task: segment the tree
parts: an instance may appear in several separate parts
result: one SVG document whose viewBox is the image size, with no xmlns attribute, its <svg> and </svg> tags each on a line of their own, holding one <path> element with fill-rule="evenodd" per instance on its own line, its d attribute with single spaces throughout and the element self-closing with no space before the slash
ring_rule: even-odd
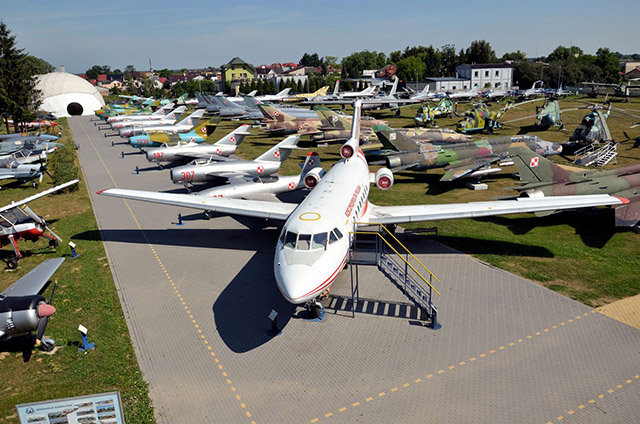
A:
<svg viewBox="0 0 640 424">
<path fill-rule="evenodd" d="M 40 75 L 55 72 L 56 68 L 52 65 L 43 59 L 35 57 L 36 56 L 27 55 L 26 60 L 28 65 L 32 71 L 33 75 Z"/>
<path fill-rule="evenodd" d="M 14 131 L 18 131 L 21 124 L 30 120 L 35 116 L 35 112 L 40 103 L 40 92 L 35 88 L 36 84 L 33 69 L 23 50 L 16 47 L 16 40 L 4 22 L 0 20 L 0 113 L 5 121 L 6 129 L 9 133 L 8 117 L 12 118 L 14 122 Z"/>
<path fill-rule="evenodd" d="M 412 56 L 401 60 L 397 63 L 397 69 L 396 73 L 397 77 L 404 81 L 417 80 L 421 80 L 423 77 L 426 69 L 426 65 L 417 57 Z"/>
<path fill-rule="evenodd" d="M 491 48 L 490 43 L 484 40 L 474 40 L 471 44 L 465 51 L 466 63 L 497 63 L 498 61 L 494 50 Z"/>
<path fill-rule="evenodd" d="M 446 44 L 441 47 L 440 53 L 441 71 L 442 76 L 455 76 L 455 69 L 458 64 L 466 63 L 464 61 L 458 62 L 458 57 L 456 54 L 455 45 L 451 44 Z"/>
<path fill-rule="evenodd" d="M 611 52 L 609 48 L 599 48 L 596 53 L 596 57 L 595 64 L 602 70 L 602 77 L 606 83 L 617 83 L 621 81 L 620 70 L 620 63 L 616 53 Z"/>
<path fill-rule="evenodd" d="M 302 66 L 306 66 L 319 67 L 322 65 L 322 61 L 317 53 L 314 53 L 310 55 L 308 53 L 304 53 L 299 63 Z"/>
<path fill-rule="evenodd" d="M 525 61 L 526 59 L 526 55 L 525 53 L 520 51 L 520 50 L 515 51 L 517 52 L 506 52 L 502 57 L 502 61 L 513 61 L 511 62 Z"/>
<path fill-rule="evenodd" d="M 375 51 L 371 52 L 365 50 L 365 51 L 353 53 L 350 55 L 342 59 L 342 78 L 360 78 L 363 70 L 378 69 L 384 67 L 387 63 L 387 59 L 385 54 L 381 52 L 379 53 Z"/>
<path fill-rule="evenodd" d="M 97 79 L 98 75 L 101 74 L 107 74 L 111 72 L 110 67 L 111 66 L 105 65 L 102 66 L 98 65 L 94 65 L 84 73 L 86 75 L 88 79 Z"/>
</svg>

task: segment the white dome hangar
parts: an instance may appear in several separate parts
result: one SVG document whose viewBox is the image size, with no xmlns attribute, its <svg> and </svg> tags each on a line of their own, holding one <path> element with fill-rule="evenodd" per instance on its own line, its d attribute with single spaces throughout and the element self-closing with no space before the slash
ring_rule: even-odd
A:
<svg viewBox="0 0 640 424">
<path fill-rule="evenodd" d="M 43 101 L 40 107 L 41 110 L 52 113 L 58 117 L 66 117 L 78 115 L 93 115 L 94 111 L 102 108 L 105 104 L 104 100 L 96 88 L 89 82 L 73 74 L 62 72 L 54 72 L 48 74 L 37 76 L 38 80 L 36 88 L 41 91 Z"/>
</svg>

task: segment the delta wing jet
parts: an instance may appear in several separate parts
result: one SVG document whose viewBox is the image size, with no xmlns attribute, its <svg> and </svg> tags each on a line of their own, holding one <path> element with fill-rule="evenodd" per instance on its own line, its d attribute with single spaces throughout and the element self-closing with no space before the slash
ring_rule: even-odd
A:
<svg viewBox="0 0 640 424">
<path fill-rule="evenodd" d="M 195 142 L 191 142 L 184 144 L 179 144 L 172 146 L 164 146 L 159 148 L 147 150 L 146 157 L 149 162 L 155 162 L 160 164 L 178 161 L 185 161 L 204 158 L 227 157 L 234 153 L 237 147 L 243 141 L 245 136 L 250 135 L 249 129 L 251 125 L 242 125 L 215 143 L 213 144 L 202 144 Z"/>
<path fill-rule="evenodd" d="M 380 189 L 390 189 L 393 183 L 393 175 L 389 169 L 382 168 L 372 176 L 365 158 L 359 148 L 361 102 L 355 103 L 351 138 L 342 146 L 340 152 L 342 157 L 319 181 L 300 204 L 251 200 L 201 197 L 184 194 L 164 193 L 123 189 L 107 189 L 97 192 L 102 195 L 190 208 L 206 211 L 284 221 L 284 225 L 276 246 L 273 265 L 276 283 L 283 296 L 291 303 L 300 304 L 315 302 L 316 298 L 329 289 L 348 259 L 350 245 L 352 240 L 351 233 L 356 230 L 358 225 L 371 223 L 392 224 L 448 219 L 472 218 L 494 215 L 622 204 L 626 200 L 608 195 L 576 196 L 563 196 L 552 198 L 524 198 L 515 200 L 404 206 L 377 206 L 369 202 L 368 197 L 372 180 Z"/>
</svg>

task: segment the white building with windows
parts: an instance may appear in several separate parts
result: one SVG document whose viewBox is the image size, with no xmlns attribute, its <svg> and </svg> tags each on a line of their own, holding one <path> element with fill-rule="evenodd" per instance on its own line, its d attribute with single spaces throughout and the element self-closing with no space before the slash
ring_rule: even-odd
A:
<svg viewBox="0 0 640 424">
<path fill-rule="evenodd" d="M 470 80 L 471 87 L 481 89 L 486 88 L 506 90 L 512 89 L 513 85 L 513 67 L 509 64 L 464 64 L 456 67 L 457 74 L 461 78 Z"/>
</svg>

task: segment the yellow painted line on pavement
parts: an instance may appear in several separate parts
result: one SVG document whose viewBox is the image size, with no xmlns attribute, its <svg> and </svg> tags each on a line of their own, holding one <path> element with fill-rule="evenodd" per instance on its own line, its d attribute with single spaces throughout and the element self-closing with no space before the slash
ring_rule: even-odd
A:
<svg viewBox="0 0 640 424">
<path fill-rule="evenodd" d="M 139 230 L 140 230 L 145 240 L 153 255 L 174 291 L 182 305 L 184 305 L 188 315 L 198 333 L 202 333 L 196 321 L 190 311 L 179 291 L 176 285 L 170 276 L 153 245 L 150 242 L 147 235 L 127 201 L 123 199 L 125 205 Z M 114 178 L 99 152 L 97 150 L 91 138 L 88 134 L 83 124 L 81 126 L 94 151 L 112 182 L 116 189 L 118 186 Z M 222 376 L 226 378 L 226 382 L 231 387 L 231 392 L 236 392 L 236 388 L 232 384 L 232 380 L 227 378 L 227 372 L 221 372 Z M 204 335 L 200 334 L 200 338 L 206 346 L 209 343 Z M 239 405 L 241 409 L 246 409 L 246 404 L 240 401 Z M 237 393 L 234 398 L 239 401 L 243 398 Z M 252 417 L 251 413 L 247 410 L 245 414 L 248 418 Z M 216 357 L 215 353 L 212 350 L 210 353 L 211 357 Z M 255 424 L 256 420 L 251 420 L 250 423 Z M 223 369 L 222 365 L 219 365 L 219 370 Z M 219 359 L 215 358 L 215 362 L 218 363 Z M 210 346 L 208 346 L 210 351 Z"/>
</svg>

